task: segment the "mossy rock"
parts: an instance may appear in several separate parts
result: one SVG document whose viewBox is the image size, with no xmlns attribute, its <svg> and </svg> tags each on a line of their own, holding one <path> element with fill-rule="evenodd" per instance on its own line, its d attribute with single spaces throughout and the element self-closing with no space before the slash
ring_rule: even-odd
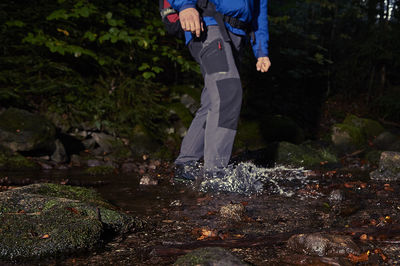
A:
<svg viewBox="0 0 400 266">
<path fill-rule="evenodd" d="M 348 115 L 343 122 L 343 124 L 349 125 L 358 128 L 367 139 L 372 139 L 376 137 L 383 132 L 384 132 L 384 129 L 380 123 L 374 120 L 365 118 L 360 118 L 354 115 Z"/>
<path fill-rule="evenodd" d="M 296 145 L 288 142 L 279 142 L 276 152 L 275 160 L 277 164 L 281 164 L 293 166 L 298 167 L 307 167 L 305 168 L 320 166 L 322 162 L 323 164 L 330 163 L 337 163 L 338 160 L 335 154 L 326 148 L 317 148 L 308 143 L 304 143 L 300 145 Z"/>
<path fill-rule="evenodd" d="M 261 133 L 264 139 L 269 142 L 278 141 L 286 141 L 298 144 L 302 143 L 305 139 L 305 135 L 303 129 L 298 125 L 290 118 L 285 116 L 279 115 L 273 116 L 265 116 L 262 121 L 260 127 Z"/>
<path fill-rule="evenodd" d="M 364 135 L 360 129 L 354 126 L 346 124 L 335 124 L 332 128 L 332 132 L 331 139 L 334 145 L 340 149 L 343 150 L 350 150 L 355 148 L 359 148 L 366 144 L 366 139 Z"/>
<path fill-rule="evenodd" d="M 24 110 L 14 108 L 10 108 L 0 114 L 0 144 L 14 151 L 30 151 L 39 149 L 48 150 L 52 150 L 54 147 L 54 143 L 56 130 L 54 126 L 51 122 L 37 114 L 33 114 Z"/>
<path fill-rule="evenodd" d="M 172 113 L 177 115 L 182 122 L 185 127 L 188 128 L 190 125 L 193 119 L 193 115 L 191 113 L 182 103 L 178 102 L 173 102 L 175 103 L 171 103 L 168 107 L 168 109 L 172 111 Z"/>
<path fill-rule="evenodd" d="M 243 266 L 248 265 L 243 262 L 228 251 L 222 248 L 218 247 L 207 247 L 205 248 L 200 248 L 193 251 L 181 257 L 175 262 L 174 266 L 195 266 L 222 265 L 239 266 Z"/>
<path fill-rule="evenodd" d="M 0 170 L 6 171 L 10 171 L 31 170 L 36 170 L 40 168 L 37 164 L 21 155 L 8 149 L 9 148 L 1 147 L 0 145 Z"/>
<path fill-rule="evenodd" d="M 90 189 L 52 184 L 36 184 L 10 190 L 0 193 L 0 260 L 14 260 L 52 256 L 92 249 L 102 244 L 106 236 L 126 233 L 131 230 L 140 228 L 143 224 L 139 220 L 118 211 L 111 205 L 103 200 L 94 190 Z"/>
<path fill-rule="evenodd" d="M 261 133 L 260 126 L 258 122 L 252 121 L 240 121 L 238 128 L 237 134 L 235 139 L 234 148 L 236 150 L 243 149 L 247 149 L 254 150 L 263 148 L 267 145 Z"/>
</svg>

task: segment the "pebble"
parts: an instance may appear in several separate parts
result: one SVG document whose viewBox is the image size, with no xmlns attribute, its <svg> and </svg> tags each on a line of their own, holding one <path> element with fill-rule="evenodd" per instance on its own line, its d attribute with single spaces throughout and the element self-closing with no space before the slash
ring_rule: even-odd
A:
<svg viewBox="0 0 400 266">
<path fill-rule="evenodd" d="M 144 176 L 140 179 L 140 185 L 156 185 L 158 184 L 158 180 L 154 179 L 153 179 L 150 177 L 146 175 Z"/>
</svg>

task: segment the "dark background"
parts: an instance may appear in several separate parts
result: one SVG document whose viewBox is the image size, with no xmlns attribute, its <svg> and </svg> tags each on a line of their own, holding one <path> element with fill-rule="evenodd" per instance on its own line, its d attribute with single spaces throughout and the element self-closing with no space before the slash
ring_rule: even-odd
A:
<svg viewBox="0 0 400 266">
<path fill-rule="evenodd" d="M 180 137 L 176 130 L 169 134 L 167 129 L 180 124 L 189 125 L 192 116 L 179 100 L 184 93 L 197 100 L 203 84 L 198 67 L 190 57 L 183 42 L 166 35 L 158 13 L 157 1 L 75 0 L 63 0 L 53 1 L 33 0 L 29 1 L 1 1 L 0 6 L 0 108 L 16 107 L 45 115 L 55 123 L 61 133 L 66 134 L 76 129 L 91 129 L 131 139 L 140 131 L 148 135 L 157 143 L 176 150 L 179 145 Z M 284 140 L 299 143 L 307 139 L 323 138 L 329 131 L 332 124 L 339 122 L 349 113 L 371 118 L 390 124 L 398 124 L 400 117 L 400 78 L 399 74 L 400 50 L 400 0 L 287 0 L 269 2 L 270 56 L 273 65 L 266 75 L 255 70 L 255 60 L 249 45 L 242 60 L 242 78 L 245 94 L 239 132 L 255 130 L 248 124 L 257 123 L 257 132 L 265 141 Z"/>
</svg>

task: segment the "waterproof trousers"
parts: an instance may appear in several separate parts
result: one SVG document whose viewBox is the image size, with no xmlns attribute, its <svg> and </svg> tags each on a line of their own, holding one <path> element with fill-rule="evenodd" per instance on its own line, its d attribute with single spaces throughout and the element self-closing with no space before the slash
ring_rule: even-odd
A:
<svg viewBox="0 0 400 266">
<path fill-rule="evenodd" d="M 212 171 L 215 169 L 226 167 L 230 159 L 239 117 L 242 99 L 242 89 L 241 82 L 237 66 L 237 59 L 242 45 L 243 37 L 229 33 L 230 37 L 230 41 L 224 41 L 218 26 L 208 26 L 206 31 L 200 38 L 196 38 L 190 41 L 188 45 L 191 53 L 194 58 L 200 65 L 204 80 L 204 87 L 201 97 L 201 106 L 197 111 L 189 129 L 183 140 L 179 156 L 174 163 L 179 164 L 183 164 L 192 161 L 197 161 L 204 157 L 204 167 L 206 171 Z"/>
</svg>

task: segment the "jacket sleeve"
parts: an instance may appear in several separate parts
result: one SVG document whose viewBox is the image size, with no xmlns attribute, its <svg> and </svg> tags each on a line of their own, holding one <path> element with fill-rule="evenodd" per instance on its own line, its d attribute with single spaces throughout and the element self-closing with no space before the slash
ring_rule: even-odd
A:
<svg viewBox="0 0 400 266">
<path fill-rule="evenodd" d="M 269 39 L 268 22 L 267 10 L 268 0 L 254 0 L 254 14 L 252 24 L 253 29 L 255 37 L 252 41 L 252 46 L 254 54 L 256 58 L 268 56 L 268 43 Z"/>
<path fill-rule="evenodd" d="M 185 9 L 190 8 L 195 8 L 196 6 L 197 0 L 168 0 L 172 7 L 179 12 Z"/>
</svg>

